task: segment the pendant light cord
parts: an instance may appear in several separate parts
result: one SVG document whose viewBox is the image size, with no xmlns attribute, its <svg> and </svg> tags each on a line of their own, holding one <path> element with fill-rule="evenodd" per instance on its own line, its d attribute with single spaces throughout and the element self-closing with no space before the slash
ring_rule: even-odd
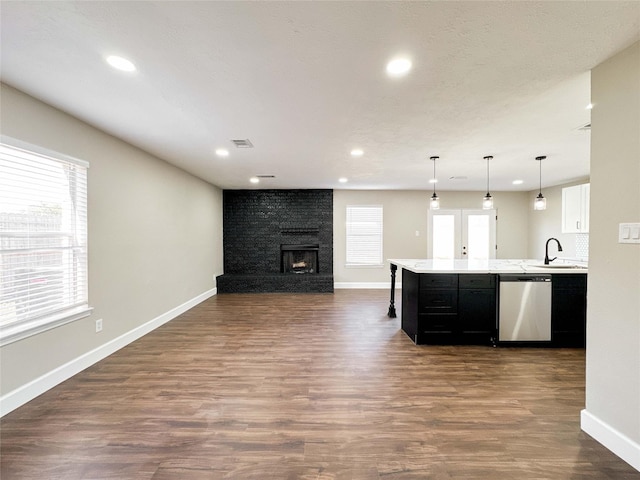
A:
<svg viewBox="0 0 640 480">
<path fill-rule="evenodd" d="M 540 159 L 539 162 L 539 192 L 541 195 L 541 167 L 542 159 Z"/>
<path fill-rule="evenodd" d="M 489 163 L 490 157 L 486 157 L 487 163 L 487 194 L 489 194 Z"/>
<path fill-rule="evenodd" d="M 432 178 L 433 186 L 433 195 L 436 196 L 436 181 L 437 183 L 436 176 L 436 160 L 440 158 L 437 156 L 433 156 L 429 159 L 433 161 L 433 180 Z"/>
<path fill-rule="evenodd" d="M 432 158 L 433 162 L 433 192 L 435 196 L 436 188 L 436 159 L 434 158 Z"/>
<path fill-rule="evenodd" d="M 484 156 L 486 157 L 482 157 L 487 161 L 487 197 L 490 197 L 490 165 L 489 167 L 490 162 L 493 158 L 493 156 Z"/>
<path fill-rule="evenodd" d="M 546 159 L 548 157 L 544 156 L 539 156 L 535 158 L 537 159 L 535 160 L 539 161 L 539 196 L 542 196 L 541 189 L 541 172 L 542 166 L 541 168 L 542 162 L 542 160 Z"/>
</svg>

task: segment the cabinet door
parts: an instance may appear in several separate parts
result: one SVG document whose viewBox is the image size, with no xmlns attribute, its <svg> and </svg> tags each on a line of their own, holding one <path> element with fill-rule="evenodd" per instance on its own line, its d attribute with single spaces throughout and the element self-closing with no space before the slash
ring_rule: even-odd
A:
<svg viewBox="0 0 640 480">
<path fill-rule="evenodd" d="M 429 334 L 432 333 L 443 333 L 452 334 L 456 327 L 457 319 L 457 315 L 453 314 L 421 314 L 419 317 L 419 329 L 421 333 Z"/>
<path fill-rule="evenodd" d="M 562 188 L 562 233 L 581 233 L 582 209 L 582 197 L 583 199 L 581 185 L 570 187 Z"/>
<path fill-rule="evenodd" d="M 457 289 L 458 285 L 458 274 L 420 274 L 420 278 L 419 282 L 421 290 L 427 290 L 445 288 L 453 289 Z"/>
<path fill-rule="evenodd" d="M 449 314 L 457 312 L 458 302 L 458 289 L 434 289 L 430 290 L 420 291 L 419 298 L 419 313 Z"/>
<path fill-rule="evenodd" d="M 562 233 L 588 233 L 589 229 L 589 213 L 590 191 L 590 184 L 584 184 L 571 187 L 562 188 Z"/>
<path fill-rule="evenodd" d="M 417 343 L 430 345 L 451 345 L 457 343 L 455 331 L 457 324 L 457 314 L 420 314 L 418 317 L 418 330 Z"/>
<path fill-rule="evenodd" d="M 554 346 L 563 347 L 585 347 L 586 316 L 586 298 L 587 276 L 578 274 L 566 275 L 559 274 L 552 277 L 552 339 Z"/>
<path fill-rule="evenodd" d="M 582 196 L 582 200 L 581 205 L 582 205 L 581 212 L 581 233 L 589 233 L 589 222 L 590 200 L 590 184 L 586 184 L 581 186 L 582 188 L 581 192 Z"/>
<path fill-rule="evenodd" d="M 482 288 L 480 289 L 460 289 L 459 294 L 459 308 L 458 317 L 459 325 L 462 335 L 477 334 L 484 336 L 488 342 L 495 333 L 496 329 L 496 293 L 495 289 L 490 289 Z"/>
</svg>

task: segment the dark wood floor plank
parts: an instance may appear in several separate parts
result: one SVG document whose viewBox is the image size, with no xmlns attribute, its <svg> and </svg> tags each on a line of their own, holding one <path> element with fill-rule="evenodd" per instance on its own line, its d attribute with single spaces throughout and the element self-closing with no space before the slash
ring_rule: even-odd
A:
<svg viewBox="0 0 640 480">
<path fill-rule="evenodd" d="M 416 346 L 399 329 L 399 319 L 387 318 L 387 291 L 337 291 L 333 294 L 228 294 L 214 297 L 1 419 L 1 479 L 271 479 L 356 480 L 381 479 L 638 480 L 640 474 L 581 431 L 578 416 L 584 405 L 584 350 L 525 349 L 480 347 Z"/>
</svg>

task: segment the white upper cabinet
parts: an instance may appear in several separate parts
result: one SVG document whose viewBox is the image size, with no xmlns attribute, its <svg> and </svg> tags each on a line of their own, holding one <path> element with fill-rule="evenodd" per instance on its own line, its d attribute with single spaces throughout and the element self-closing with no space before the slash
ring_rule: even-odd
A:
<svg viewBox="0 0 640 480">
<path fill-rule="evenodd" d="M 562 233 L 589 233 L 589 210 L 590 184 L 584 184 L 571 187 L 562 188 Z"/>
</svg>

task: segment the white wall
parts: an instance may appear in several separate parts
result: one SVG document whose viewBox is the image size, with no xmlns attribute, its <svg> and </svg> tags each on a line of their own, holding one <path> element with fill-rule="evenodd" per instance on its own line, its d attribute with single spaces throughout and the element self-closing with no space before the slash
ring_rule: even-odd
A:
<svg viewBox="0 0 640 480">
<path fill-rule="evenodd" d="M 349 282 L 388 282 L 390 277 L 388 264 L 381 268 L 346 268 L 346 205 L 383 205 L 384 230 L 383 243 L 383 258 L 427 258 L 427 227 L 428 203 L 431 192 L 425 191 L 390 191 L 334 190 L 334 278 L 336 283 Z M 528 202 L 529 194 L 524 192 L 492 192 L 499 219 L 497 227 L 498 258 L 526 258 L 528 249 Z M 440 192 L 442 209 L 481 208 L 481 202 L 484 192 Z M 420 232 L 417 238 L 415 231 Z"/>
<path fill-rule="evenodd" d="M 582 416 L 582 428 L 640 471 L 640 245 L 622 244 L 617 243 L 618 224 L 622 222 L 640 222 L 640 42 L 632 46 L 592 70 L 592 100 L 591 179 L 590 250 L 588 294 L 586 389 L 586 408 Z"/>
<path fill-rule="evenodd" d="M 5 346 L 0 349 L 0 394 L 6 396 L 76 359 L 103 346 L 186 303 L 215 292 L 213 276 L 222 273 L 222 197 L 221 190 L 167 163 L 162 161 L 12 88 L 1 84 L 2 109 L 0 115 L 1 132 L 6 135 L 90 162 L 88 178 L 89 305 L 95 308 L 93 314 L 83 319 Z M 104 331 L 95 334 L 95 319 L 103 319 Z"/>
</svg>

